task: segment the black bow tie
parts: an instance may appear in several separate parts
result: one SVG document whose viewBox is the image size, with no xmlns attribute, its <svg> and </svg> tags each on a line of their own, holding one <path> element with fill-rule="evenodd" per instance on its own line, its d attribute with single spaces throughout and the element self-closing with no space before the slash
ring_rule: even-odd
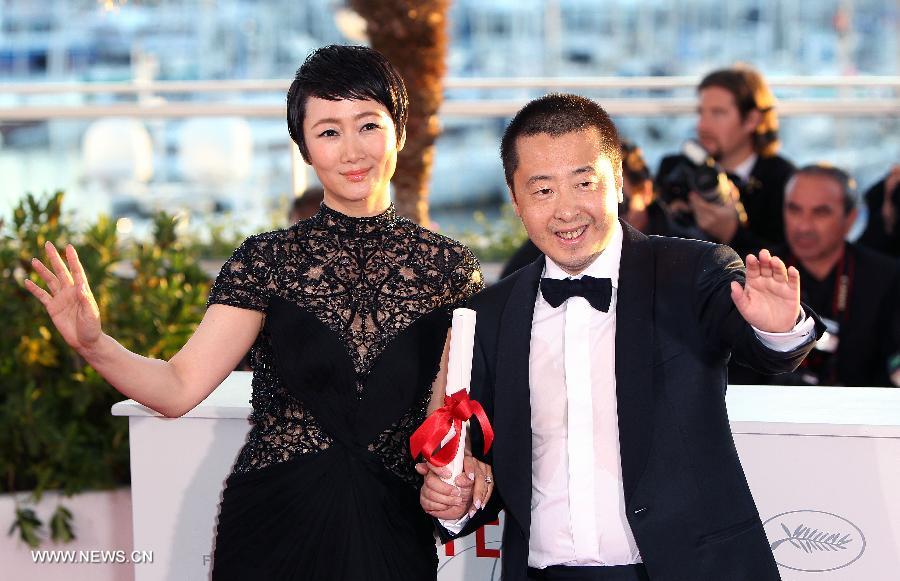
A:
<svg viewBox="0 0 900 581">
<path fill-rule="evenodd" d="M 584 276 L 579 279 L 560 279 L 542 278 L 540 284 L 540 290 L 544 298 L 552 307 L 557 308 L 567 299 L 574 296 L 580 296 L 586 298 L 593 308 L 604 312 L 608 312 L 611 300 L 612 285 L 610 278 L 597 278 L 589 276 Z"/>
</svg>

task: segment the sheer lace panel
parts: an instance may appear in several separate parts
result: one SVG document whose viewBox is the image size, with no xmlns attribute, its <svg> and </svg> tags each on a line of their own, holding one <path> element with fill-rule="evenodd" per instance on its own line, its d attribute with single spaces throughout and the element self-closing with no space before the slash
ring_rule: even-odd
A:
<svg viewBox="0 0 900 581">
<path fill-rule="evenodd" d="M 265 312 L 270 297 L 279 296 L 312 313 L 344 342 L 358 378 L 357 389 L 362 392 L 369 369 L 393 338 L 421 316 L 439 308 L 450 309 L 461 304 L 483 286 L 477 261 L 467 247 L 397 216 L 393 206 L 380 215 L 367 218 L 351 218 L 323 205 L 315 216 L 286 229 L 253 236 L 245 241 L 224 265 L 211 290 L 208 304 L 223 304 Z M 274 370 L 270 339 L 263 332 L 252 347 L 251 360 L 253 365 L 252 426 L 248 441 L 238 459 L 235 471 L 249 471 L 327 448 L 332 442 L 309 412 L 283 388 Z M 431 386 L 422 384 L 419 402 L 399 421 L 386 429 L 369 447 L 391 471 L 410 482 L 416 481 L 408 451 L 408 437 L 425 417 Z"/>
</svg>

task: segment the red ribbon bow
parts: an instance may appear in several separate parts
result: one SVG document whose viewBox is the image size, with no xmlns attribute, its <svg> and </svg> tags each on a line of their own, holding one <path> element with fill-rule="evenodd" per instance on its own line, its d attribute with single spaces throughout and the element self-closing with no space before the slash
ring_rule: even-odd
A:
<svg viewBox="0 0 900 581">
<path fill-rule="evenodd" d="M 462 422 L 468 420 L 474 415 L 480 424 L 484 437 L 484 454 L 488 451 L 495 436 L 489 421 L 480 403 L 470 398 L 465 390 L 460 390 L 452 395 L 445 396 L 444 405 L 426 419 L 410 438 L 411 453 L 415 459 L 421 453 L 424 458 L 434 466 L 441 467 L 451 462 L 455 456 L 459 445 Z M 444 438 L 452 428 L 455 432 L 453 438 L 436 452 Z"/>
</svg>

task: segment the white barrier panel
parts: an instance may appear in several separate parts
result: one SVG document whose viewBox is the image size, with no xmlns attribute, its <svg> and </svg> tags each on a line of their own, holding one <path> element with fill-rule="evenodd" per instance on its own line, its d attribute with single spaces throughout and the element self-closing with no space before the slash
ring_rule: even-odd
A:
<svg viewBox="0 0 900 581">
<path fill-rule="evenodd" d="M 841 388 L 730 386 L 727 405 L 739 452 L 784 581 L 887 581 L 898 578 L 900 567 L 900 391 L 883 388 Z M 113 414 L 130 416 L 134 549 L 154 552 L 153 563 L 135 567 L 135 581 L 207 578 L 217 511 L 223 485 L 249 428 L 250 372 L 234 372 L 212 395 L 182 419 L 164 419 L 131 400 L 113 405 Z M 499 579 L 500 523 L 439 549 L 439 581 L 483 581 Z"/>
</svg>

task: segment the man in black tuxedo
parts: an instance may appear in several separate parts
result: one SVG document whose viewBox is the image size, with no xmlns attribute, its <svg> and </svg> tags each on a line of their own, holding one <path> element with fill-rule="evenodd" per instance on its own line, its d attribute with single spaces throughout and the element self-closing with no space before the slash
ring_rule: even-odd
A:
<svg viewBox="0 0 900 581">
<path fill-rule="evenodd" d="M 695 192 L 690 193 L 686 204 L 682 203 L 680 209 L 692 216 L 701 233 L 695 236 L 729 245 L 742 255 L 751 247 L 781 242 L 784 238 L 781 210 L 785 186 L 795 167 L 791 162 L 779 155 L 778 123 L 774 97 L 761 74 L 745 65 L 711 72 L 702 79 L 697 89 L 698 97 L 697 140 L 728 174 L 734 185 L 733 198 L 721 203 L 706 200 Z M 686 163 L 686 157 L 680 154 L 665 157 L 660 164 L 655 181 L 665 197 L 665 182 L 679 165 Z M 668 207 L 674 212 L 679 211 L 679 204 L 673 201 Z"/>
<path fill-rule="evenodd" d="M 504 580 L 549 579 L 689 581 L 766 581 L 780 578 L 733 444 L 725 408 L 726 364 L 731 356 L 770 373 L 793 370 L 805 356 L 818 329 L 815 318 L 801 309 L 798 272 L 765 251 L 748 259 L 746 280 L 740 259 L 728 247 L 690 240 L 646 236 L 616 219 L 623 181 L 617 131 L 604 110 L 593 101 L 574 95 L 550 95 L 527 104 L 510 123 L 503 138 L 501 154 L 514 206 L 532 240 L 545 256 L 471 299 L 477 318 L 471 396 L 483 404 L 495 430 L 494 446 L 484 460 L 492 465 L 494 492 L 485 508 L 459 497 L 460 492 L 439 480 L 440 468 L 427 473 L 421 495 L 422 508 L 441 520 L 443 539 L 470 532 L 506 508 L 501 571 Z M 477 454 L 482 450 L 482 434 L 473 422 L 471 449 Z"/>
</svg>

